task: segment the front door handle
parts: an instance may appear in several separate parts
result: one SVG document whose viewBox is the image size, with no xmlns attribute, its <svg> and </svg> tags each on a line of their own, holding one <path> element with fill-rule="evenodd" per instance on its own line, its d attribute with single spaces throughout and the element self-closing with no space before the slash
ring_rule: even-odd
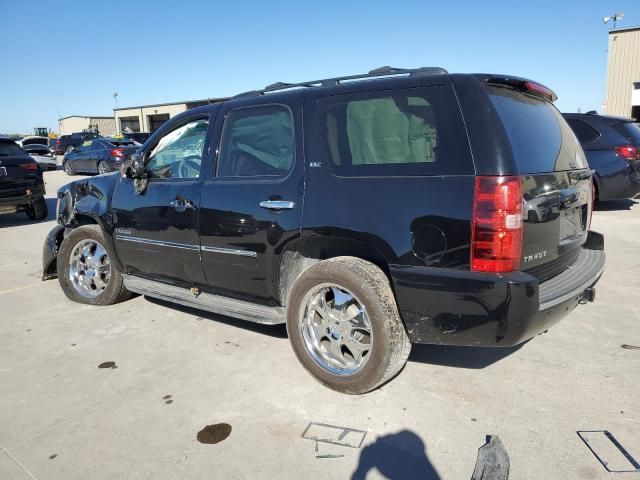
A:
<svg viewBox="0 0 640 480">
<path fill-rule="evenodd" d="M 268 200 L 259 202 L 259 206 L 266 209 L 274 210 L 293 209 L 295 206 L 295 202 L 282 200 Z"/>
<path fill-rule="evenodd" d="M 194 209 L 194 206 L 192 201 L 180 198 L 176 198 L 176 199 L 170 201 L 169 204 L 172 207 L 178 212 L 183 212 L 187 210 L 188 209 Z"/>
</svg>

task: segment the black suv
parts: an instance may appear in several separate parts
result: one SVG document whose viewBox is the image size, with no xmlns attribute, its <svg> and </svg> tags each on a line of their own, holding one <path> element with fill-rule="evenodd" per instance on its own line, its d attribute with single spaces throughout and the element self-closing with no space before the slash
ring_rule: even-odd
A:
<svg viewBox="0 0 640 480">
<path fill-rule="evenodd" d="M 60 155 L 71 152 L 82 145 L 86 141 L 100 137 L 99 133 L 85 132 L 77 132 L 71 134 L 61 135 L 56 141 L 54 145 L 54 152 L 56 155 Z"/>
<path fill-rule="evenodd" d="M 586 114 L 568 113 L 563 115 L 580 141 L 587 157 L 589 165 L 595 170 L 594 179 L 596 198 L 601 201 L 635 197 L 640 191 L 640 128 L 634 119 L 630 118 L 600 115 L 592 112 Z"/>
<path fill-rule="evenodd" d="M 79 180 L 58 190 L 58 225 L 45 240 L 43 278 L 57 276 L 65 295 L 78 302 L 99 305 L 113 304 L 138 293 L 247 320 L 269 324 L 286 323 L 291 344 L 300 362 L 323 384 L 345 393 L 362 393 L 375 388 L 398 373 L 407 360 L 412 342 L 453 345 L 514 346 L 547 329 L 579 304 L 594 299 L 593 287 L 604 270 L 603 236 L 589 230 L 592 208 L 591 172 L 578 142 L 554 104 L 555 94 L 539 83 L 500 75 L 449 74 L 439 67 L 404 70 L 383 67 L 368 74 L 293 84 L 280 83 L 215 104 L 189 110 L 165 123 L 123 166 L 121 173 Z"/>
<path fill-rule="evenodd" d="M 43 172 L 36 161 L 10 138 L 0 137 L 0 213 L 24 212 L 32 220 L 41 220 L 46 218 L 48 214 L 47 204 L 44 196 L 46 192 L 43 177 Z"/>
</svg>

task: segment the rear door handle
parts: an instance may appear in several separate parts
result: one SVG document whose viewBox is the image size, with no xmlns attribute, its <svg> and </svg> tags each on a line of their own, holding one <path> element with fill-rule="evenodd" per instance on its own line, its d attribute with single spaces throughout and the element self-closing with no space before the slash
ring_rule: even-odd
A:
<svg viewBox="0 0 640 480">
<path fill-rule="evenodd" d="M 169 204 L 172 207 L 178 212 L 183 212 L 187 210 L 188 209 L 194 209 L 194 206 L 192 201 L 180 198 L 176 198 L 176 199 L 170 201 Z"/>
<path fill-rule="evenodd" d="M 259 202 L 259 206 L 266 209 L 274 210 L 293 209 L 295 206 L 295 202 L 282 200 L 268 200 Z"/>
</svg>

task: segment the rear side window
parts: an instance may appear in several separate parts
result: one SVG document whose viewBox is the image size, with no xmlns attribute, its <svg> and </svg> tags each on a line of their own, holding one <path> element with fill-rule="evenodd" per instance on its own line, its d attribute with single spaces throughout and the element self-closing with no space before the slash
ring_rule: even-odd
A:
<svg viewBox="0 0 640 480">
<path fill-rule="evenodd" d="M 600 135 L 598 131 L 587 123 L 581 120 L 572 118 L 565 118 L 567 122 L 574 132 L 578 138 L 581 143 L 590 143 L 596 140 Z"/>
<path fill-rule="evenodd" d="M 510 142 L 519 173 L 525 174 L 562 171 L 586 168 L 587 162 L 579 142 L 571 129 L 558 110 L 550 103 L 534 97 L 505 88 L 493 87 L 487 87 L 492 101 L 501 119 Z"/>
<path fill-rule="evenodd" d="M 637 123 L 629 122 L 624 122 L 616 124 L 612 126 L 622 134 L 630 141 L 636 144 L 640 144 L 640 127 Z"/>
<path fill-rule="evenodd" d="M 377 92 L 330 97 L 320 101 L 321 124 L 334 173 L 341 176 L 350 176 L 461 175 L 474 173 L 465 131 L 457 101 L 450 87 L 446 86 Z"/>
</svg>

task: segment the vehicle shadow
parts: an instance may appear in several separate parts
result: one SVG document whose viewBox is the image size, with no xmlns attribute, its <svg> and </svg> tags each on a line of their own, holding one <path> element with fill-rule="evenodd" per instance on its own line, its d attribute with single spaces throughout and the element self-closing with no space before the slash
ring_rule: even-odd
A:
<svg viewBox="0 0 640 480">
<path fill-rule="evenodd" d="M 617 199 L 619 200 L 600 201 L 596 202 L 595 207 L 595 211 L 608 211 L 629 210 L 635 205 L 639 203 L 639 202 L 633 199 Z"/>
<path fill-rule="evenodd" d="M 286 328 L 284 324 L 272 325 L 266 325 L 231 317 L 216 314 L 170 302 L 144 295 L 144 299 L 152 303 L 193 315 L 199 318 L 224 324 L 277 338 L 288 338 Z"/>
<path fill-rule="evenodd" d="M 361 451 L 357 468 L 351 476 L 351 480 L 364 480 L 371 470 L 377 469 L 383 477 L 392 480 L 398 479 L 407 480 L 437 480 L 441 478 L 437 471 L 428 458 L 425 445 L 421 438 L 414 432 L 407 430 L 402 430 L 398 432 L 380 437 L 374 443 L 367 446 Z"/>
<path fill-rule="evenodd" d="M 481 369 L 499 361 L 514 353 L 524 346 L 526 342 L 513 347 L 484 347 L 429 345 L 423 344 L 414 344 L 409 358 L 409 362 L 414 362 L 468 369 Z"/>
<path fill-rule="evenodd" d="M 0 228 L 9 227 L 28 225 L 40 223 L 48 221 L 55 220 L 56 216 L 56 208 L 57 198 L 45 198 L 48 210 L 48 214 L 46 218 L 38 221 L 30 220 L 24 212 L 5 214 L 0 214 Z"/>
</svg>

